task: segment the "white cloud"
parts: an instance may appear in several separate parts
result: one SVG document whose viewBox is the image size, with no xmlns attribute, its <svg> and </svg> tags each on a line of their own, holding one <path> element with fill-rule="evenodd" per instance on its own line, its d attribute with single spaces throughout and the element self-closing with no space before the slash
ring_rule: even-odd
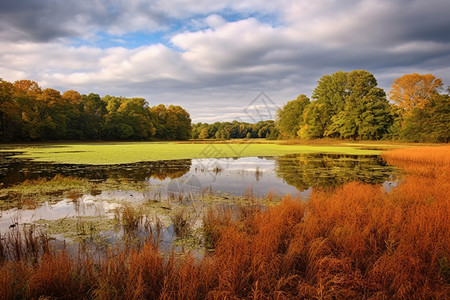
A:
<svg viewBox="0 0 450 300">
<path fill-rule="evenodd" d="M 140 0 L 124 1 L 69 1 L 55 5 L 54 10 L 42 8 L 40 0 L 29 3 L 31 8 L 20 13 L 20 2 L 7 0 L 2 14 L 8 17 L 0 22 L 0 77 L 10 81 L 26 78 L 38 81 L 44 86 L 64 90 L 75 89 L 81 92 L 145 97 L 153 103 L 174 103 L 186 107 L 195 120 L 220 120 L 242 117 L 242 109 L 261 91 L 268 92 L 279 106 L 301 93 L 310 95 L 320 76 L 341 70 L 366 69 L 374 74 L 382 87 L 388 89 L 394 78 L 410 72 L 432 73 L 450 84 L 450 71 L 445 66 L 450 65 L 450 34 L 447 29 L 450 22 L 446 14 L 450 9 L 450 2 L 443 0 L 418 1 L 404 0 L 395 1 L 351 0 L 296 1 L 292 0 L 267 1 L 253 0 L 200 1 L 192 2 L 183 0 L 149 1 Z M 166 30 L 170 44 L 155 43 L 132 49 L 117 47 L 103 49 L 95 46 L 70 47 L 70 37 L 89 39 L 94 45 L 98 34 L 105 33 L 124 34 L 136 31 L 152 32 L 156 30 Z M 173 22 L 186 24 L 172 34 L 169 29 Z"/>
<path fill-rule="evenodd" d="M 197 69 L 211 74 L 231 71 L 234 72 L 242 70 L 246 73 L 260 72 L 259 66 L 267 66 L 277 62 L 278 57 L 275 53 L 282 54 L 283 51 L 292 51 L 293 44 L 288 39 L 283 29 L 278 29 L 266 24 L 261 23 L 254 18 L 251 18 L 234 22 L 230 22 L 213 29 L 209 28 L 201 31 L 180 33 L 171 38 L 171 42 L 176 46 L 186 51 L 182 54 L 183 59 L 190 64 L 194 65 Z"/>
<path fill-rule="evenodd" d="M 205 18 L 205 22 L 209 27 L 213 28 L 217 28 L 222 26 L 225 25 L 226 21 L 221 16 L 214 14 L 212 14 Z"/>
</svg>

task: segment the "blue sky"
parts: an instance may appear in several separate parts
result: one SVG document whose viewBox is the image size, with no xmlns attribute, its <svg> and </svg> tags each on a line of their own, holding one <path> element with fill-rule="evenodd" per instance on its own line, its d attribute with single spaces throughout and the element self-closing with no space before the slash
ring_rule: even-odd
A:
<svg viewBox="0 0 450 300">
<path fill-rule="evenodd" d="M 302 93 L 310 96 L 320 76 L 340 71 L 364 69 L 374 74 L 380 85 L 387 92 L 394 79 L 408 73 L 432 74 L 443 79 L 445 85 L 450 85 L 450 20 L 450 1 L 446 0 L 274 0 L 269 2 L 261 0 L 188 1 L 184 0 L 65 0 L 3 0 L 0 15 L 0 78 L 10 81 L 29 79 L 37 81 L 44 88 L 50 87 L 63 91 L 71 89 L 84 93 L 146 98 L 152 106 L 160 103 L 181 105 L 189 111 L 194 121 L 217 121 L 248 118 L 246 108 L 263 90 L 278 107 Z"/>
<path fill-rule="evenodd" d="M 210 26 L 203 21 L 213 14 L 219 16 L 227 23 L 236 22 L 247 19 L 255 19 L 262 23 L 269 24 L 274 27 L 281 25 L 278 20 L 277 16 L 268 12 L 264 13 L 254 12 L 241 12 L 225 8 L 225 9 L 207 14 L 199 14 L 190 16 L 187 18 L 172 18 L 169 23 L 160 28 L 141 28 L 135 31 L 128 31 L 117 33 L 112 33 L 103 30 L 96 31 L 90 38 L 76 37 L 70 37 L 71 45 L 77 47 L 85 46 L 96 47 L 103 49 L 115 47 L 121 47 L 131 49 L 154 44 L 162 44 L 175 50 L 182 51 L 173 45 L 169 39 L 177 33 L 190 32 L 208 29 Z M 108 8 L 116 14 L 120 13 L 115 9 Z"/>
<path fill-rule="evenodd" d="M 112 35 L 104 32 L 100 32 L 96 33 L 95 37 L 89 39 L 75 38 L 71 38 L 71 44 L 75 47 L 87 46 L 92 47 L 97 47 L 101 49 L 106 49 L 114 47 L 123 47 L 129 49 L 137 48 L 142 46 L 161 43 L 162 44 L 169 45 L 169 40 L 165 32 L 161 31 L 156 32 L 136 32 L 128 33 L 121 35 Z"/>
</svg>

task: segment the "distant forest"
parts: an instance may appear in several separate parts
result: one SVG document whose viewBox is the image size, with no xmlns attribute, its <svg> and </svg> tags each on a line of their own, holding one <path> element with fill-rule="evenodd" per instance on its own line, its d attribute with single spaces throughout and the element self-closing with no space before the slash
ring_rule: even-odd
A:
<svg viewBox="0 0 450 300">
<path fill-rule="evenodd" d="M 108 96 L 101 97 L 96 94 L 82 95 L 72 89 L 61 94 L 58 90 L 49 88 L 42 90 L 36 82 L 28 80 L 21 80 L 11 83 L 0 79 L 0 141 L 65 140 L 166 140 L 251 138 L 280 139 L 314 139 L 326 137 L 357 140 L 379 140 L 384 139 L 417 142 L 450 142 L 450 87 L 444 92 L 442 80 L 430 74 L 407 74 L 395 80 L 389 92 L 389 102 L 384 90 L 379 88 L 375 76 L 364 70 L 348 72 L 339 72 L 321 77 L 312 95 L 312 100 L 302 94 L 294 100 L 288 102 L 277 111 L 276 120 L 261 121 L 255 124 L 235 121 L 231 122 L 199 123 L 192 125 L 189 113 L 181 107 L 172 105 L 166 106 L 162 104 L 150 107 L 145 99 Z"/>
<path fill-rule="evenodd" d="M 192 134 L 192 139 L 207 139 L 211 138 L 220 139 L 252 138 L 263 138 L 271 140 L 276 140 L 279 136 L 279 132 L 273 120 L 267 120 L 265 121 L 260 121 L 255 124 L 235 121 L 231 122 L 217 122 L 210 124 L 201 122 L 193 125 Z"/>
<path fill-rule="evenodd" d="M 1 141 L 61 140 L 147 140 L 151 139 L 172 140 L 185 140 L 191 137 L 191 121 L 190 116 L 182 107 L 171 105 L 167 107 L 161 104 L 156 106 L 150 107 L 144 98 L 130 98 L 107 96 L 101 97 L 96 94 L 82 95 L 78 92 L 73 90 L 66 91 L 62 94 L 57 90 L 49 88 L 42 90 L 36 82 L 28 80 L 21 80 L 11 83 L 0 79 L 0 99 Z"/>
</svg>

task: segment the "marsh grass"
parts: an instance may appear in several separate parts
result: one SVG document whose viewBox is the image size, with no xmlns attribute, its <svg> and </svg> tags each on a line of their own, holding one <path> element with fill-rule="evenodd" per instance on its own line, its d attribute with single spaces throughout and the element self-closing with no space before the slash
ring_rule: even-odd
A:
<svg viewBox="0 0 450 300">
<path fill-rule="evenodd" d="M 20 228 L 16 228 L 0 234 L 0 262 L 17 261 L 31 261 L 35 262 L 44 254 L 50 252 L 50 237 L 46 232 L 41 230 L 38 227 L 31 225 Z"/>
<path fill-rule="evenodd" d="M 171 218 L 175 234 L 180 238 L 186 237 L 190 234 L 192 230 L 192 226 L 191 222 L 192 218 L 190 217 L 188 212 L 186 208 L 182 208 L 177 211 Z"/>
<path fill-rule="evenodd" d="M 241 209 L 231 205 L 209 210 L 203 217 L 203 231 L 214 252 L 197 260 L 191 255 L 177 256 L 173 253 L 159 253 L 158 244 L 147 243 L 140 248 L 109 249 L 105 258 L 97 264 L 86 258 L 71 258 L 64 253 L 49 253 L 30 263 L 22 256 L 10 261 L 2 261 L 0 267 L 0 299 L 53 297 L 124 299 L 450 299 L 449 259 L 450 255 L 450 189 L 448 153 L 449 147 L 434 151 L 418 148 L 404 149 L 386 153 L 384 157 L 391 163 L 405 168 L 404 182 L 387 194 L 381 186 L 358 183 L 349 183 L 333 189 L 313 189 L 308 203 L 286 196 L 280 204 L 268 207 L 252 205 Z"/>
<path fill-rule="evenodd" d="M 132 231 L 137 229 L 143 224 L 144 218 L 144 213 L 141 207 L 134 206 L 129 203 L 123 203 L 120 207 L 115 210 L 115 220 L 124 227 L 124 229 L 128 231 Z"/>
<path fill-rule="evenodd" d="M 216 248 L 218 242 L 221 235 L 222 230 L 226 227 L 232 225 L 232 210 L 228 207 L 222 207 L 219 206 L 215 207 L 211 207 L 204 213 L 203 220 L 202 232 L 203 236 L 204 246 L 207 250 L 212 251 Z"/>
<path fill-rule="evenodd" d="M 408 149 L 399 149 L 383 153 L 383 158 L 387 160 L 390 163 L 399 166 L 409 174 L 430 177 L 439 178 L 444 180 L 448 180 L 450 176 L 450 146 L 444 146 L 440 147 L 424 147 Z"/>
</svg>

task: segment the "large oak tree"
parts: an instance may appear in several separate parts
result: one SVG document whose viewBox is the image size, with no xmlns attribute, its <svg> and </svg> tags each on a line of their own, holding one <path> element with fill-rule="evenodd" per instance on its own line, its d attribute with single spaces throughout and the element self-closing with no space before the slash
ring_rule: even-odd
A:
<svg viewBox="0 0 450 300">
<path fill-rule="evenodd" d="M 384 91 L 377 86 L 377 82 L 374 76 L 370 73 L 364 70 L 358 70 L 359 71 L 345 72 L 340 71 L 330 75 L 325 75 L 319 80 L 318 84 L 313 93 L 312 98 L 314 99 L 305 111 L 304 117 L 304 123 L 300 129 L 299 133 L 300 137 L 305 138 L 338 137 L 342 138 L 363 139 L 380 139 L 388 131 L 393 119 L 391 114 L 391 110 Z"/>
</svg>

